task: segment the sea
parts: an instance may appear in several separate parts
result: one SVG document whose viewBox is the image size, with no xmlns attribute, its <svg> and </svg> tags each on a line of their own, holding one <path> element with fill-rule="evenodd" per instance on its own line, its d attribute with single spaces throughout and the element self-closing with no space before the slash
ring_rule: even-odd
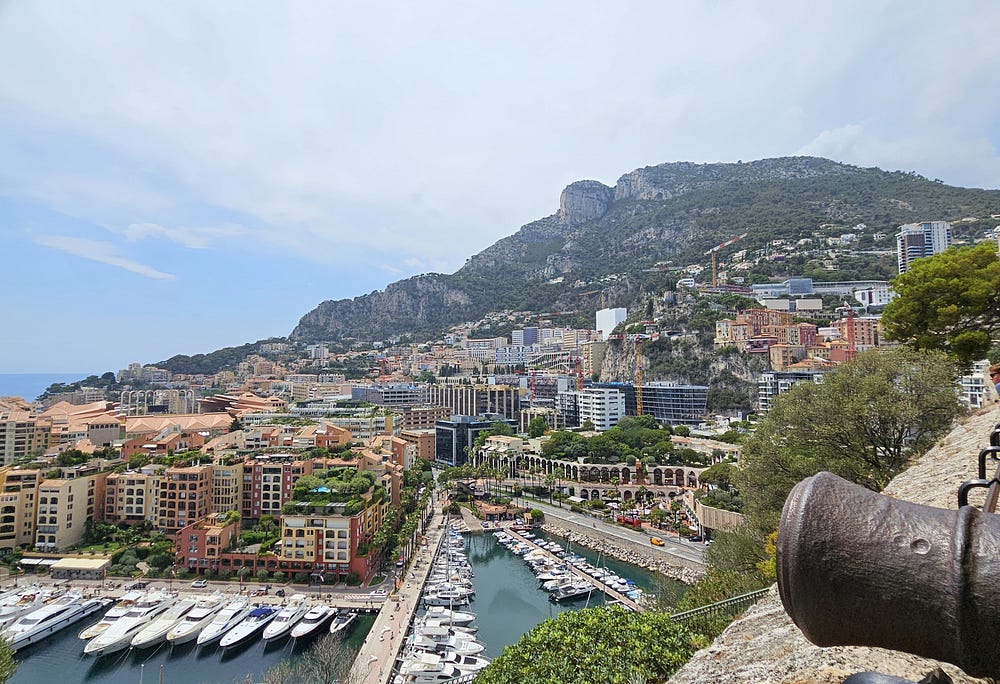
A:
<svg viewBox="0 0 1000 684">
<path fill-rule="evenodd" d="M 39 396 L 51 385 L 55 383 L 68 383 L 81 380 L 93 374 L 88 372 L 78 373 L 0 373 L 0 397 L 5 396 L 23 397 L 27 402 L 33 402 Z"/>
</svg>

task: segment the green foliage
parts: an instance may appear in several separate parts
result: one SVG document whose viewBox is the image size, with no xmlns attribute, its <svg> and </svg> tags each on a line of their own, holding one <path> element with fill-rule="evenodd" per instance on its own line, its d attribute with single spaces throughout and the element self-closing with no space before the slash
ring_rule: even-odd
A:
<svg viewBox="0 0 1000 684">
<path fill-rule="evenodd" d="M 627 684 L 641 678 L 653 682 L 663 682 L 691 657 L 694 652 L 704 645 L 703 640 L 662 613 L 635 614 L 616 606 L 565 612 L 536 626 L 516 643 L 505 648 L 502 654 L 476 677 L 476 684 L 595 684 Z"/>
<path fill-rule="evenodd" d="M 529 511 L 533 522 L 540 522 L 544 521 L 544 513 L 541 509 L 533 508 Z"/>
<path fill-rule="evenodd" d="M 529 421 L 528 426 L 528 436 L 532 438 L 542 437 L 548 429 L 548 424 L 542 416 L 536 416 Z"/>
<path fill-rule="evenodd" d="M 975 361 L 986 357 L 994 339 L 1000 334 L 1000 260 L 997 256 L 995 243 L 989 240 L 974 247 L 953 248 L 939 254 L 914 261 L 908 270 L 891 281 L 899 296 L 887 305 L 883 317 L 886 334 L 889 338 L 905 342 L 917 349 L 941 350 L 953 355 L 965 369 Z"/>
<path fill-rule="evenodd" d="M 887 352 L 871 351 L 827 374 L 822 384 L 800 383 L 776 398 L 771 409 L 744 446 L 740 468 L 733 473 L 735 483 L 745 499 L 746 512 L 765 534 L 776 528 L 782 505 L 792 486 L 804 478 L 825 469 L 877 491 L 906 466 L 912 457 L 926 450 L 961 411 L 955 383 L 957 368 L 942 352 L 922 352 L 900 349 Z"/>
</svg>

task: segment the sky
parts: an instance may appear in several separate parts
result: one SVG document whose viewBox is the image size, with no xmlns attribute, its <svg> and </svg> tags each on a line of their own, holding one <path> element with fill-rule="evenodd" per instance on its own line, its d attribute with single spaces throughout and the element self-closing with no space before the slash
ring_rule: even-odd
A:
<svg viewBox="0 0 1000 684">
<path fill-rule="evenodd" d="M 740 1 L 526 2 L 174 2 L 0 0 L 0 372 L 103 372 L 290 333 L 300 317 L 322 301 L 360 296 L 417 273 L 455 271 L 471 256 L 527 223 L 556 212 L 561 189 L 575 180 L 594 179 L 610 185 L 633 169 L 672 161 L 723 162 L 811 154 L 851 164 L 909 171 L 965 187 L 1000 188 L 1000 2 L 845 0 L 834 3 Z"/>
</svg>

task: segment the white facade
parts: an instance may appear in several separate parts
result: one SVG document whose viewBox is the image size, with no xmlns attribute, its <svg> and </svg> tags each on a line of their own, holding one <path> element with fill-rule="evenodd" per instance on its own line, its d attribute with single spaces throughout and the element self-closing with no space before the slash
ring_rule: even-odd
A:
<svg viewBox="0 0 1000 684">
<path fill-rule="evenodd" d="M 959 379 L 961 398 L 966 405 L 973 409 L 981 408 L 986 405 L 993 390 L 990 390 L 986 374 L 986 370 L 990 364 L 988 360 L 982 360 L 974 363 L 970 372 Z"/>
<path fill-rule="evenodd" d="M 577 399 L 580 424 L 591 421 L 598 431 L 605 431 L 614 426 L 625 414 L 625 393 L 619 390 L 608 388 L 600 388 L 590 387 L 577 393 Z"/>
<path fill-rule="evenodd" d="M 615 308 L 611 309 L 601 309 L 596 312 L 596 329 L 601 335 L 603 340 L 607 340 L 617 325 L 625 321 L 627 317 L 627 309 L 623 308 Z"/>
<path fill-rule="evenodd" d="M 896 236 L 898 267 L 899 273 L 905 272 L 913 260 L 942 252 L 951 246 L 952 240 L 951 224 L 945 220 L 901 225 L 900 231 Z"/>
</svg>

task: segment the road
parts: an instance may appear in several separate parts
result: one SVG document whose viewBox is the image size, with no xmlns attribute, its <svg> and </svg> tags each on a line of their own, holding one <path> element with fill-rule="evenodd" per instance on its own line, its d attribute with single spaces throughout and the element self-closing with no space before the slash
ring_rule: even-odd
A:
<svg viewBox="0 0 1000 684">
<path fill-rule="evenodd" d="M 536 507 L 544 513 L 547 521 L 568 521 L 585 528 L 590 528 L 608 539 L 618 539 L 648 546 L 648 551 L 653 558 L 662 555 L 664 562 L 679 559 L 686 565 L 705 566 L 706 545 L 681 539 L 665 531 L 644 527 L 642 531 L 632 530 L 616 525 L 607 523 L 595 517 L 582 513 L 576 513 L 567 508 L 550 505 L 534 499 L 527 499 L 530 503 L 530 507 Z M 655 535 L 664 541 L 664 546 L 653 546 L 648 540 Z"/>
</svg>

